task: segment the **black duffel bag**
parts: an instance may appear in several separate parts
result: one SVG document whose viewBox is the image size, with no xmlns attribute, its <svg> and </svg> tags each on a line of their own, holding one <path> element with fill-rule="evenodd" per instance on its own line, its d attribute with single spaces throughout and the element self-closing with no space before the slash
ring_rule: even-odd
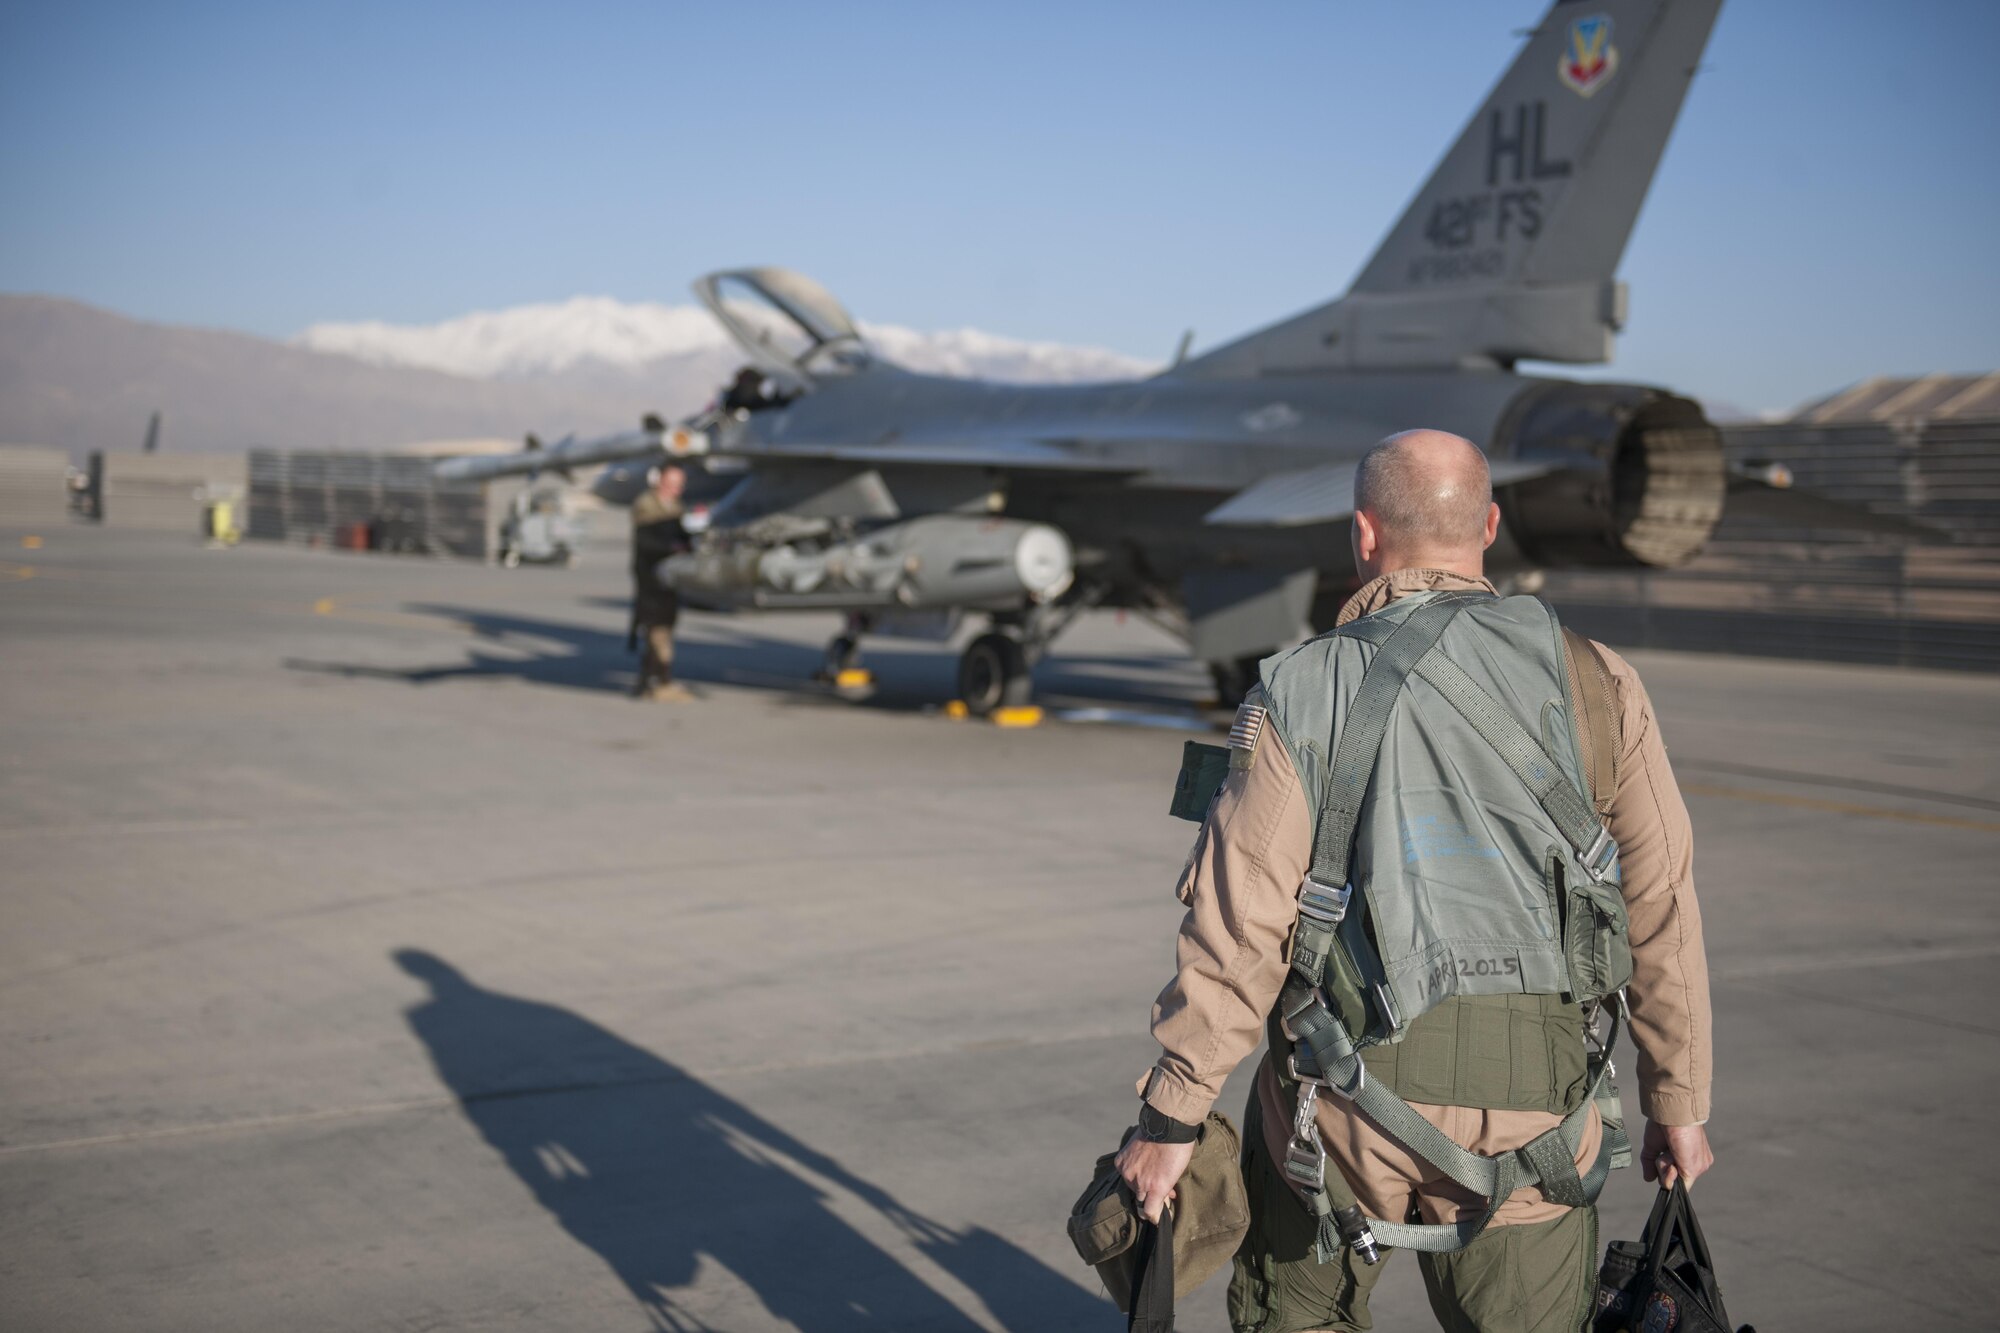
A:
<svg viewBox="0 0 2000 1333">
<path fill-rule="evenodd" d="M 1710 1256 L 1683 1181 L 1677 1180 L 1671 1189 L 1661 1189 L 1639 1242 L 1615 1241 L 1609 1243 L 1600 1274 L 1591 1333 L 1732 1333 Z M 1736 1333 L 1755 1333 L 1747 1324 Z"/>
</svg>

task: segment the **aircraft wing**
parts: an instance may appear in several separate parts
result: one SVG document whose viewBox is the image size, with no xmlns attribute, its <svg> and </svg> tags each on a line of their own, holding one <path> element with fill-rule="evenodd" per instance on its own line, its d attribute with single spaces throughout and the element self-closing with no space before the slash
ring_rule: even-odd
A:
<svg viewBox="0 0 2000 1333">
<path fill-rule="evenodd" d="M 1274 474 L 1242 490 L 1204 517 L 1207 525 L 1230 527 L 1293 527 L 1344 520 L 1353 514 L 1356 463 L 1345 462 Z M 1493 486 L 1499 487 L 1562 470 L 1564 464 L 1558 461 L 1502 459 L 1490 462 Z"/>
<path fill-rule="evenodd" d="M 765 442 L 730 452 L 731 456 L 760 461 L 785 460 L 849 462 L 873 467 L 897 464 L 968 467 L 1002 471 L 1050 471 L 1107 475 L 1127 475 L 1145 470 L 1129 460 L 1116 461 L 1093 453 L 1086 446 L 1049 440 L 976 438 L 968 440 L 892 440 L 871 444 L 810 443 L 795 445 Z"/>
<path fill-rule="evenodd" d="M 655 457 L 663 460 L 699 452 L 706 446 L 695 422 L 667 428 L 666 424 L 650 418 L 643 429 L 583 440 L 571 436 L 546 447 L 530 435 L 526 450 L 512 454 L 451 457 L 436 464 L 432 473 L 437 479 L 451 481 L 482 481 L 512 475 L 535 476 L 547 471 L 566 475 L 569 469 Z"/>
</svg>

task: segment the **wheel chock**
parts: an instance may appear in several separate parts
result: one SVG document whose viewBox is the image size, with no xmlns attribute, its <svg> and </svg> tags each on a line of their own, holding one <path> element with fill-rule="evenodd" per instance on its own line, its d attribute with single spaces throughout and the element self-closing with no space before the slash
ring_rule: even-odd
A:
<svg viewBox="0 0 2000 1333">
<path fill-rule="evenodd" d="M 876 682 L 872 672 L 863 668 L 846 668 L 837 672 L 833 682 L 836 689 L 857 689 L 871 686 Z"/>
<path fill-rule="evenodd" d="M 1009 728 L 1030 728 L 1038 725 L 1044 720 L 1044 711 L 1040 706 L 1029 705 L 1025 706 L 998 709 L 991 716 L 992 723 L 997 726 Z"/>
<path fill-rule="evenodd" d="M 942 711 L 945 717 L 954 720 L 963 720 L 969 717 L 969 708 L 963 700 L 953 699 L 945 704 Z"/>
</svg>

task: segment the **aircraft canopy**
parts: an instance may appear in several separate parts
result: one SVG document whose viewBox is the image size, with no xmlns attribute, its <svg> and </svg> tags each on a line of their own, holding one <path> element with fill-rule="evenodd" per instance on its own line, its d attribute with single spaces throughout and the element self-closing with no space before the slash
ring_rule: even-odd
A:
<svg viewBox="0 0 2000 1333">
<path fill-rule="evenodd" d="M 808 389 L 818 380 L 852 372 L 873 359 L 852 319 L 827 290 L 806 276 L 778 268 L 756 268 L 711 273 L 693 283 L 695 294 L 758 366 L 793 391 Z"/>
</svg>

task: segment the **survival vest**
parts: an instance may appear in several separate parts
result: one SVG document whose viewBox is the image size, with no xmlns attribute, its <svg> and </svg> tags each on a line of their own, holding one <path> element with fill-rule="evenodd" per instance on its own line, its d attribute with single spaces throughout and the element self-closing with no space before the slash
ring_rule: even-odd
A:
<svg viewBox="0 0 2000 1333">
<path fill-rule="evenodd" d="M 1593 1099 L 1612 1099 L 1607 1080 L 1631 963 L 1616 847 L 1588 793 L 1603 753 L 1586 768 L 1570 701 L 1609 687 L 1607 678 L 1571 683 L 1575 651 L 1550 608 L 1536 598 L 1438 591 L 1407 597 L 1264 663 L 1264 698 L 1318 816 L 1311 871 L 1301 886 L 1289 978 L 1273 1017 L 1272 1049 L 1299 1102 L 1283 1169 L 1319 1218 L 1323 1261 L 1344 1241 L 1368 1259 L 1376 1245 L 1449 1252 L 1470 1243 L 1514 1189 L 1536 1184 L 1551 1201 L 1575 1207 L 1594 1202 L 1608 1169 L 1630 1153 L 1615 1116 L 1607 1119 L 1598 1159 L 1580 1176 L 1574 1164 Z M 1585 1061 L 1583 1094 L 1557 1127 L 1516 1151 L 1489 1158 L 1464 1149 L 1417 1114 L 1362 1054 L 1402 1043 L 1423 1015 L 1449 1000 L 1538 996 L 1550 1010 L 1586 1006 L 1580 1033 L 1594 1029 L 1597 1005 L 1611 1009 L 1610 1031 Z M 1442 1227 L 1363 1217 L 1336 1171 L 1330 1183 L 1314 1111 L 1322 1087 L 1352 1101 L 1390 1136 L 1487 1202 L 1482 1213 Z M 1606 749 L 1600 724 L 1592 750 Z"/>
</svg>

